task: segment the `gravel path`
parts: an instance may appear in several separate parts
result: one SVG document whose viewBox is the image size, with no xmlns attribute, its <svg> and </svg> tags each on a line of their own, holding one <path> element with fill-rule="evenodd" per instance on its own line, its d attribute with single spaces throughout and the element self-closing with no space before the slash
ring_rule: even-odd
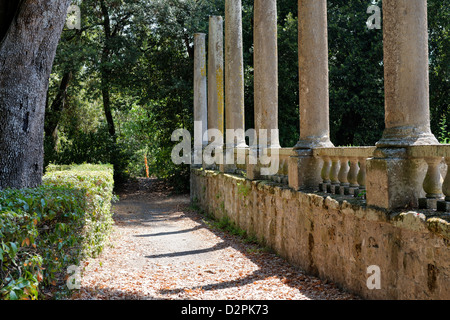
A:
<svg viewBox="0 0 450 320">
<path fill-rule="evenodd" d="M 100 257 L 84 262 L 84 270 L 81 283 L 81 289 L 71 297 L 75 300 L 153 299 L 228 300 L 238 299 L 245 300 L 339 300 L 357 299 L 357 297 L 340 290 L 332 283 L 328 283 L 307 275 L 292 266 L 276 255 L 253 244 L 244 243 L 240 238 L 215 229 L 208 228 L 204 221 L 204 217 L 189 208 L 189 195 L 174 196 L 159 186 L 157 182 L 151 179 L 140 179 L 131 190 L 119 193 L 120 201 L 113 206 L 115 225 L 110 245 L 106 246 Z"/>
</svg>

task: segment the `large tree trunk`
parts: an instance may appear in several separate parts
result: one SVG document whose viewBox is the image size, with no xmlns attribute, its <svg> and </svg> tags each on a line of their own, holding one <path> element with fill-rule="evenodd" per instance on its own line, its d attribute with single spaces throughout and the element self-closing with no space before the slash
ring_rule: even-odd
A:
<svg viewBox="0 0 450 320">
<path fill-rule="evenodd" d="M 0 189 L 10 187 L 15 188 L 34 187 L 41 184 L 43 168 L 43 140 L 45 107 L 48 82 L 58 42 L 64 25 L 68 6 L 72 0 L 24 0 L 18 1 L 0 0 Z"/>
</svg>

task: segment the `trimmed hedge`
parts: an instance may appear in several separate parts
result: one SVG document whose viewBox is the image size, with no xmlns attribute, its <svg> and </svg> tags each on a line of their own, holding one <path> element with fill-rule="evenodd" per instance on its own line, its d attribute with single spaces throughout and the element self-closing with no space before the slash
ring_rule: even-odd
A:
<svg viewBox="0 0 450 320">
<path fill-rule="evenodd" d="M 81 260 L 90 256 L 94 257 L 101 252 L 111 231 L 113 222 L 110 210 L 114 184 L 112 165 L 81 165 L 61 168 L 56 166 L 49 166 L 43 180 L 43 186 L 38 188 L 15 190 L 11 189 L 0 191 L 0 299 L 38 299 L 43 289 L 59 285 L 64 287 L 67 267 L 71 265 L 78 265 Z"/>
</svg>

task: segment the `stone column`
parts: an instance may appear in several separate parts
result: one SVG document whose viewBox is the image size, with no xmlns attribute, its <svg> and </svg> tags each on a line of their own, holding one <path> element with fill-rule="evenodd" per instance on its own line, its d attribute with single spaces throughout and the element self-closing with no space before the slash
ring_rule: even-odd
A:
<svg viewBox="0 0 450 320">
<path fill-rule="evenodd" d="M 250 146 L 255 155 L 259 152 L 260 156 L 266 148 L 275 149 L 280 149 L 278 130 L 278 58 L 277 35 L 277 7 L 276 0 L 254 0 L 254 112 L 255 126 L 258 142 L 257 146 Z M 261 170 L 261 165 L 258 160 L 256 165 L 249 162 L 247 165 L 247 178 L 252 179 L 256 179 L 260 178 Z"/>
<path fill-rule="evenodd" d="M 223 146 L 225 137 L 224 126 L 224 73 L 223 40 L 223 18 L 220 16 L 209 16 L 208 69 L 208 129 L 215 129 L 219 131 L 221 136 L 222 141 L 218 143 L 218 137 L 210 135 L 208 138 L 210 143 L 214 142 L 214 150 L 215 165 L 207 166 L 207 168 L 218 169 L 223 168 Z"/>
<path fill-rule="evenodd" d="M 327 0 L 299 0 L 298 4 L 299 20 L 298 31 L 299 37 L 298 41 L 299 51 L 299 73 L 300 119 L 300 139 L 294 148 L 299 156 L 290 158 L 289 169 L 289 186 L 295 189 L 317 189 L 321 181 L 321 174 L 322 160 L 313 156 L 313 148 L 322 147 L 333 147 L 329 137 L 329 103 L 328 80 L 328 45 L 327 22 Z"/>
<path fill-rule="evenodd" d="M 429 103 L 428 46 L 427 8 L 427 0 L 384 0 L 383 5 L 383 15 L 385 86 L 385 130 L 381 139 L 378 143 L 374 156 L 367 161 L 367 204 L 387 209 L 392 209 L 418 206 L 418 200 L 422 195 L 422 184 L 426 171 L 426 162 L 419 159 L 413 159 L 408 156 L 408 146 L 419 145 L 438 144 L 437 140 L 431 132 L 430 127 Z"/>
<path fill-rule="evenodd" d="M 240 130 L 236 132 L 236 140 L 232 145 L 228 145 L 227 148 L 246 148 L 245 137 L 244 97 L 244 75 L 243 52 L 242 23 L 242 7 L 241 0 L 226 0 L 225 3 L 225 104 L 225 115 L 226 129 Z"/>
<path fill-rule="evenodd" d="M 254 5 L 254 106 L 255 128 L 258 134 L 260 129 L 267 129 L 267 146 L 261 147 L 280 148 L 278 136 L 271 136 L 271 130 L 278 130 L 278 58 L 277 35 L 277 7 L 276 0 L 255 0 Z"/>
<path fill-rule="evenodd" d="M 385 0 L 383 4 L 383 26 L 385 98 L 385 129 L 382 139 L 377 143 L 377 147 L 403 147 L 412 145 L 437 144 L 438 142 L 430 130 L 429 91 L 429 69 L 427 13 L 427 0 Z"/>
<path fill-rule="evenodd" d="M 194 164 L 199 165 L 202 163 L 202 150 L 208 143 L 207 136 L 205 140 L 204 134 L 207 129 L 207 86 L 206 63 L 205 34 L 201 33 L 196 33 L 194 36 L 194 119 L 195 123 L 194 142 Z M 199 125 L 201 122 L 201 129 Z"/>
<path fill-rule="evenodd" d="M 220 16 L 211 16 L 209 19 L 209 32 L 208 55 L 208 71 L 209 75 L 208 80 L 208 129 L 217 129 L 221 131 L 222 135 L 224 135 L 224 79 L 223 34 L 223 18 Z"/>
<path fill-rule="evenodd" d="M 299 18 L 298 29 L 299 64 L 300 132 L 300 139 L 294 149 L 305 149 L 317 147 L 333 147 L 329 137 L 329 92 L 328 47 L 327 18 L 327 0 L 299 0 L 298 5 Z"/>
</svg>

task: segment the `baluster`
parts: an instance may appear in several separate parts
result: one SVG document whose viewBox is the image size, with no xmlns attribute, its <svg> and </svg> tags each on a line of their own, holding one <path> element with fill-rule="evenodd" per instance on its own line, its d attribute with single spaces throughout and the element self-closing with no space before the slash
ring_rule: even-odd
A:
<svg viewBox="0 0 450 320">
<path fill-rule="evenodd" d="M 358 158 L 360 166 L 360 169 L 358 175 L 357 181 L 359 185 L 358 191 L 357 192 L 358 194 L 356 195 L 362 195 L 365 199 L 366 183 L 366 162 L 367 158 L 366 157 Z"/>
<path fill-rule="evenodd" d="M 345 191 L 346 190 L 344 189 L 349 187 L 348 175 L 350 170 L 350 167 L 348 163 L 348 157 L 342 156 L 340 160 L 341 160 L 341 165 L 340 170 L 338 176 L 340 182 L 339 193 L 339 194 L 344 195 Z"/>
<path fill-rule="evenodd" d="M 423 188 L 426 193 L 426 198 L 419 198 L 419 208 L 424 209 L 437 209 L 437 200 L 443 196 L 441 190 L 441 183 L 440 164 L 442 161 L 442 157 L 426 157 L 425 160 L 428 165 L 426 176 L 423 182 Z"/>
<path fill-rule="evenodd" d="M 445 158 L 445 159 L 447 166 L 447 170 L 446 177 L 442 185 L 442 191 L 445 196 L 445 199 L 437 202 L 437 210 L 439 211 L 450 212 L 450 157 Z"/>
<path fill-rule="evenodd" d="M 323 161 L 323 165 L 321 173 L 321 176 L 323 181 L 319 186 L 319 190 L 323 192 L 327 192 L 329 186 L 331 182 L 330 177 L 331 168 L 332 164 L 331 160 L 329 156 L 324 156 L 322 157 Z"/>
<path fill-rule="evenodd" d="M 327 187 L 329 187 L 328 192 L 334 194 L 338 192 L 339 190 L 340 183 L 339 178 L 340 165 L 340 161 L 338 156 L 330 156 L 332 164 L 331 167 L 330 174 L 331 184 Z"/>
<path fill-rule="evenodd" d="M 359 186 L 358 183 L 358 175 L 359 169 L 358 160 L 356 157 L 352 157 L 349 159 L 350 163 L 350 170 L 348 176 L 348 180 L 350 184 L 348 188 L 345 189 L 345 194 L 354 195 L 357 191 Z"/>
</svg>

